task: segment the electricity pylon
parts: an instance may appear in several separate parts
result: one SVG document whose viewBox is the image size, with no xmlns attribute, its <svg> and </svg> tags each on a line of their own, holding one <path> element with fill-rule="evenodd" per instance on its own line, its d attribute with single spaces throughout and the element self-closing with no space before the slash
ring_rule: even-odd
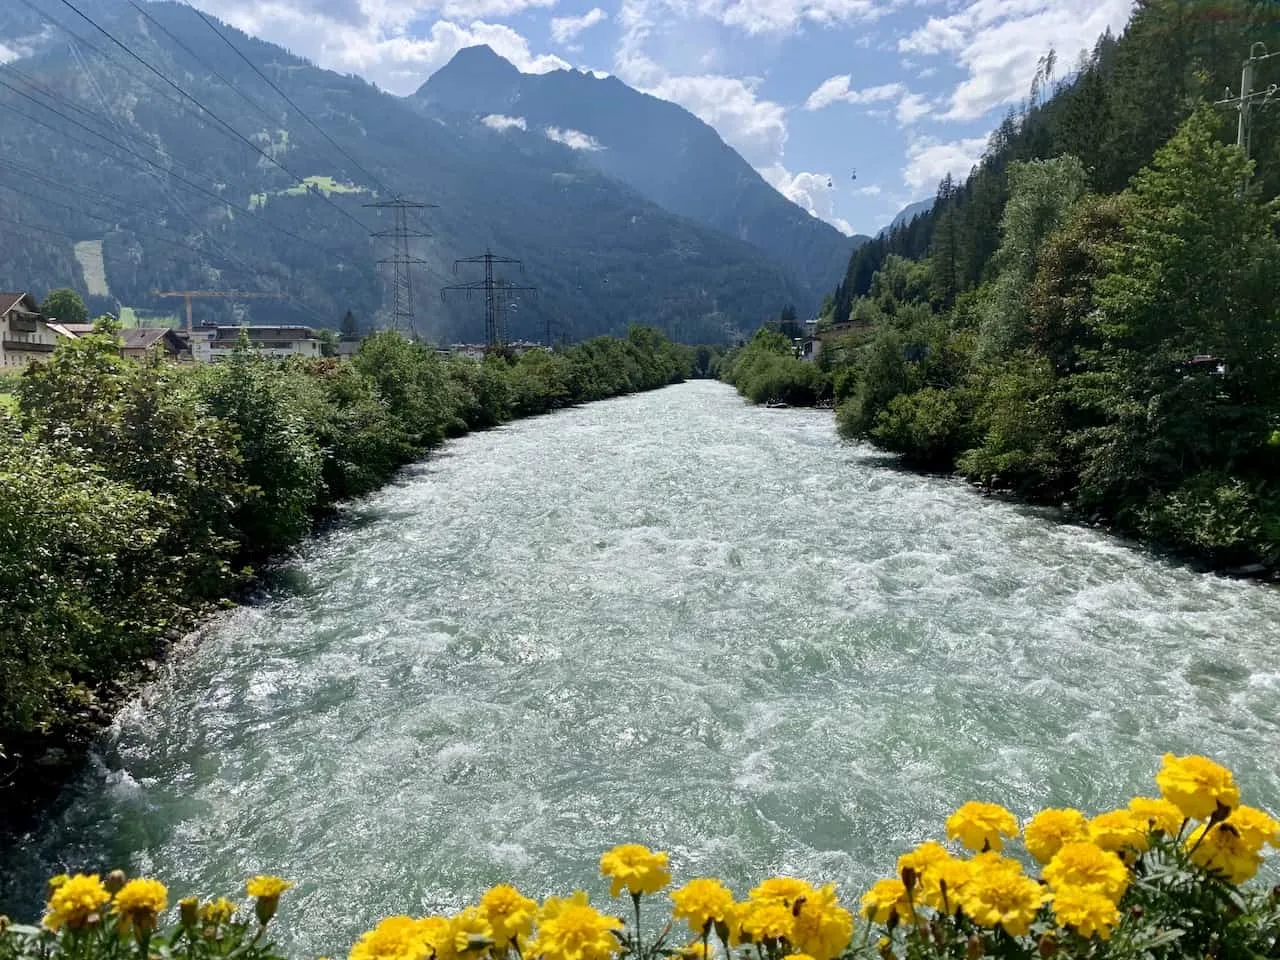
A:
<svg viewBox="0 0 1280 960">
<path fill-rule="evenodd" d="M 496 255 L 487 249 L 484 255 L 455 260 L 454 271 L 456 275 L 459 265 L 466 263 L 483 263 L 485 272 L 483 280 L 446 286 L 440 290 L 442 301 L 450 291 L 464 291 L 469 299 L 474 291 L 483 291 L 485 298 L 485 332 L 486 346 L 493 348 L 499 347 L 503 339 L 500 327 L 500 312 L 499 295 L 505 297 L 508 292 L 532 292 L 536 297 L 537 287 L 518 285 L 494 278 L 494 264 L 515 264 L 523 274 L 523 265 L 520 260 Z"/>
<path fill-rule="evenodd" d="M 411 271 L 411 266 L 427 264 L 425 259 L 410 255 L 409 240 L 430 236 L 424 232 L 408 229 L 408 211 L 435 207 L 438 205 L 412 201 L 398 196 L 393 199 L 362 204 L 366 207 L 393 210 L 394 224 L 392 229 L 372 232 L 371 237 L 392 238 L 393 248 L 392 257 L 377 260 L 378 264 L 393 264 L 393 302 L 392 317 L 393 329 L 406 332 L 412 337 L 416 337 L 416 330 Z"/>
<path fill-rule="evenodd" d="M 1252 44 L 1249 58 L 1243 62 L 1240 94 L 1233 98 L 1229 89 L 1225 91 L 1227 98 L 1217 101 L 1215 105 L 1233 107 L 1238 111 L 1239 117 L 1238 122 L 1237 145 L 1243 149 L 1247 160 L 1251 147 L 1252 119 L 1251 112 L 1256 107 L 1263 108 L 1275 99 L 1280 88 L 1276 83 L 1260 90 L 1254 90 L 1254 65 L 1259 62 L 1280 55 L 1280 53 L 1268 53 L 1265 44 L 1259 41 Z"/>
</svg>

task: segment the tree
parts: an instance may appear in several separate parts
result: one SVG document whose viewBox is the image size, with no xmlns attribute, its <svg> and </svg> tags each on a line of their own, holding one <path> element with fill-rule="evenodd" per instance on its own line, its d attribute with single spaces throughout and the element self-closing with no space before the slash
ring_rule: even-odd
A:
<svg viewBox="0 0 1280 960">
<path fill-rule="evenodd" d="M 359 327 L 355 317 L 351 310 L 347 310 L 341 322 L 340 330 L 343 337 L 348 338 L 356 338 L 359 334 Z"/>
<path fill-rule="evenodd" d="M 67 288 L 59 288 L 49 292 L 40 308 L 42 314 L 61 323 L 82 324 L 87 322 L 88 316 L 83 300 L 74 290 Z"/>
<path fill-rule="evenodd" d="M 1073 441 L 1082 450 L 1081 493 L 1083 500 L 1138 526 L 1160 527 L 1159 504 L 1172 498 L 1189 527 L 1187 504 L 1209 489 L 1229 488 L 1231 478 L 1254 477 L 1256 491 L 1276 482 L 1268 469 L 1266 452 L 1280 405 L 1275 366 L 1280 350 L 1280 253 L 1267 208 L 1238 188 L 1250 166 L 1240 150 L 1217 139 L 1221 119 L 1207 106 L 1194 113 L 1132 183 L 1133 216 L 1126 221 L 1120 240 L 1105 251 L 1105 273 L 1094 286 L 1097 308 L 1088 319 L 1104 346 L 1089 359 L 1092 374 L 1078 379 L 1076 392 L 1103 423 L 1079 432 Z"/>
</svg>

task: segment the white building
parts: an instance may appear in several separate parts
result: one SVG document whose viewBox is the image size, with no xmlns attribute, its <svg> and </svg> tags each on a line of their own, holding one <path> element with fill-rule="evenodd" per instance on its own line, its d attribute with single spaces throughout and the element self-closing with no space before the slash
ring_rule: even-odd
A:
<svg viewBox="0 0 1280 960">
<path fill-rule="evenodd" d="M 318 359 L 322 354 L 320 341 L 310 328 L 297 326 L 239 325 L 235 326 L 204 326 L 196 328 L 190 333 L 190 346 L 192 357 L 196 362 L 210 363 L 222 361 L 231 355 L 238 346 L 242 330 L 246 334 L 251 348 L 269 357 L 280 358 L 295 356 Z"/>
<path fill-rule="evenodd" d="M 49 327 L 48 320 L 40 314 L 38 304 L 34 297 L 27 293 L 0 292 L 0 368 L 15 369 L 25 368 L 31 361 L 47 359 L 58 343 L 58 334 Z"/>
</svg>

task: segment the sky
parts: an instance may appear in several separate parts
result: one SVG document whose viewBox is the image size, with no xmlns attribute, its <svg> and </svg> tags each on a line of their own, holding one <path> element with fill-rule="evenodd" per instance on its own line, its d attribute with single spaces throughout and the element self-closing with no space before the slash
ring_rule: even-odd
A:
<svg viewBox="0 0 1280 960">
<path fill-rule="evenodd" d="M 1128 19 L 1133 0 L 193 0 L 197 5 L 240 28 L 333 70 L 360 75 L 389 92 L 408 95 L 463 47 L 483 42 L 527 73 L 574 67 L 614 75 L 638 89 L 677 102 L 707 122 L 783 195 L 847 233 L 875 233 L 909 202 L 931 197 L 944 174 L 966 176 L 1004 112 L 1027 97 L 1039 60 L 1053 48 L 1058 78 L 1068 74 L 1106 28 L 1119 33 Z"/>
</svg>

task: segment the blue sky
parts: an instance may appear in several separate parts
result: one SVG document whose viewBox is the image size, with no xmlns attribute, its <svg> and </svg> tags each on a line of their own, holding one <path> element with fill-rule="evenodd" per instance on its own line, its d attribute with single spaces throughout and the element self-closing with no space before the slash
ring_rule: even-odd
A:
<svg viewBox="0 0 1280 960">
<path fill-rule="evenodd" d="M 239 27 L 332 69 L 359 74 L 392 93 L 409 94 L 462 47 L 484 42 L 528 73 L 572 67 L 616 75 L 633 86 L 681 104 L 709 123 L 783 194 L 846 231 L 873 233 L 908 202 L 931 196 L 944 173 L 965 174 L 982 150 L 987 134 L 1009 107 L 1026 97 L 1040 57 L 1055 49 L 1059 76 L 1065 75 L 1104 29 L 1122 30 L 1133 0 L 195 0 L 196 4 Z"/>
</svg>

